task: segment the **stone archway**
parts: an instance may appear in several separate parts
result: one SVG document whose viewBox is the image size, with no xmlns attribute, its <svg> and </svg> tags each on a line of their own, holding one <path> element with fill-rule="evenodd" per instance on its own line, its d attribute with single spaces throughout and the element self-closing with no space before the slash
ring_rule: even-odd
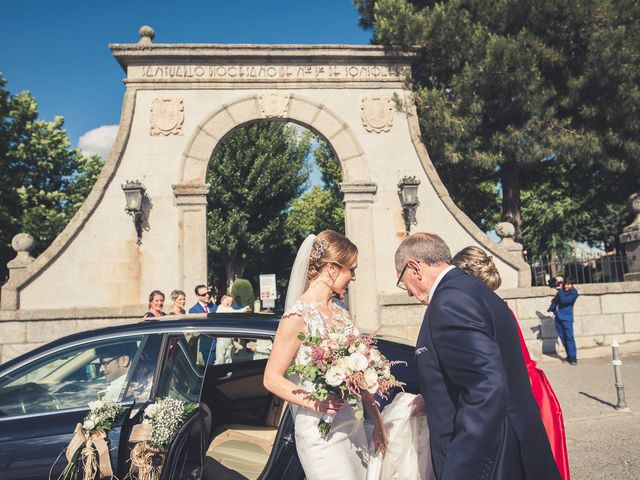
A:
<svg viewBox="0 0 640 480">
<path fill-rule="evenodd" d="M 217 143 L 233 130 L 253 121 L 262 120 L 291 121 L 308 128 L 321 135 L 332 147 L 340 163 L 344 180 L 341 185 L 345 203 L 345 227 L 347 235 L 359 246 L 363 256 L 374 256 L 373 239 L 373 223 L 372 206 L 377 187 L 370 179 L 369 168 L 361 146 L 348 124 L 326 106 L 296 94 L 282 94 L 277 92 L 266 95 L 253 95 L 241 97 L 222 106 L 202 121 L 194 131 L 182 156 L 180 174 L 180 183 L 172 185 L 179 213 L 179 277 L 181 286 L 193 285 L 203 278 L 207 278 L 207 245 L 201 241 L 206 237 L 206 195 L 209 187 L 204 183 L 209 162 Z M 372 306 L 376 305 L 375 290 L 371 287 L 376 285 L 375 269 L 361 269 L 358 283 L 353 285 L 350 301 L 352 315 L 367 318 L 375 318 L 376 312 Z M 194 252 L 202 261 L 193 262 Z"/>
<path fill-rule="evenodd" d="M 416 229 L 439 233 L 454 250 L 476 243 L 493 254 L 507 289 L 528 284 L 528 268 L 521 258 L 489 240 L 451 201 L 422 144 L 409 85 L 411 56 L 372 46 L 244 45 L 152 44 L 147 33 L 137 45 L 111 45 L 112 52 L 126 74 L 126 89 L 117 141 L 90 196 L 69 225 L 39 258 L 15 272 L 2 289 L 2 309 L 24 317 L 41 311 L 44 297 L 51 315 L 77 316 L 79 311 L 108 318 L 125 318 L 125 312 L 145 311 L 147 293 L 156 288 L 166 292 L 182 287 L 192 302 L 191 289 L 206 278 L 206 167 L 217 142 L 233 129 L 248 122 L 268 119 L 299 122 L 325 137 L 334 148 L 343 170 L 346 231 L 360 248 L 359 277 L 350 295 L 352 311 L 358 324 L 375 327 L 381 324 L 402 326 L 410 301 L 395 292 L 394 250 L 406 233 L 396 185 L 403 176 L 415 176 L 420 182 Z M 142 241 L 139 245 L 131 220 L 124 211 L 124 196 L 120 186 L 130 180 L 141 180 L 148 196 Z"/>
</svg>

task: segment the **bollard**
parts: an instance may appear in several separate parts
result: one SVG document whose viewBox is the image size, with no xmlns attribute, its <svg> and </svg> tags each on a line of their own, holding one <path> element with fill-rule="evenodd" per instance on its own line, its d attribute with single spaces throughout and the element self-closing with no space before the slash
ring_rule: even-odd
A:
<svg viewBox="0 0 640 480">
<path fill-rule="evenodd" d="M 620 359 L 619 349 L 619 345 L 616 339 L 612 344 L 613 365 L 614 371 L 615 380 L 615 384 L 617 391 L 617 402 L 616 409 L 620 410 L 627 409 L 627 405 L 625 400 L 624 387 L 622 380 L 621 368 L 622 362 Z"/>
</svg>

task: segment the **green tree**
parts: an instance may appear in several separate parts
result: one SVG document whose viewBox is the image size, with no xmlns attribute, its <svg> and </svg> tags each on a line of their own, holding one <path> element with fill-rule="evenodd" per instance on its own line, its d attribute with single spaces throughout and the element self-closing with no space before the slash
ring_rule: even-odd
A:
<svg viewBox="0 0 640 480">
<path fill-rule="evenodd" d="M 343 197 L 339 187 L 342 177 L 339 162 L 328 144 L 322 139 L 316 137 L 316 145 L 312 152 L 321 174 L 322 186 L 315 185 L 303 195 L 293 202 L 287 220 L 287 230 L 291 236 L 289 242 L 295 249 L 307 235 L 329 229 L 344 233 L 344 210 Z"/>
<path fill-rule="evenodd" d="M 569 165 L 567 172 L 588 179 L 590 171 L 624 179 L 616 193 L 596 181 L 573 193 L 602 199 L 606 194 L 609 206 L 618 206 L 638 185 L 640 139 L 637 135 L 640 109 L 639 69 L 640 47 L 640 5 L 625 0 L 576 2 L 507 0 L 499 3 L 483 0 L 454 0 L 442 3 L 422 0 L 355 0 L 363 27 L 373 29 L 374 43 L 417 48 L 417 59 L 414 65 L 414 91 L 425 143 L 437 168 L 455 200 L 466 210 L 471 203 L 471 217 L 482 225 L 478 217 L 492 214 L 491 198 L 477 191 L 480 185 L 497 180 L 502 193 L 502 218 L 515 224 L 518 238 L 524 221 L 535 229 L 536 218 L 522 218 L 522 190 L 529 192 L 523 197 L 530 201 L 540 187 L 540 164 L 550 159 Z M 577 227 L 569 234 L 575 239 L 584 231 L 602 236 L 598 218 L 587 219 L 590 229 L 571 221 Z M 459 189 L 456 184 L 469 167 L 476 174 Z M 467 201 L 469 196 L 485 201 L 484 205 Z"/>
<path fill-rule="evenodd" d="M 287 261 L 291 255 L 291 247 L 287 244 L 286 217 L 292 201 L 304 191 L 309 170 L 306 160 L 310 147 L 310 133 L 299 136 L 293 126 L 274 122 L 253 124 L 239 129 L 223 139 L 212 156 L 206 180 L 211 185 L 208 201 L 208 223 L 209 269 L 214 279 L 225 279 L 227 286 L 235 277 L 252 278 L 262 272 L 281 274 L 291 265 Z"/>
<path fill-rule="evenodd" d="M 51 122 L 39 120 L 36 100 L 27 91 L 12 96 L 5 88 L 6 80 L 0 75 L 0 179 L 0 205 L 0 261 L 2 276 L 6 275 L 6 264 L 15 254 L 9 245 L 13 236 L 21 231 L 29 233 L 37 240 L 35 255 L 42 252 L 62 230 L 81 205 L 93 186 L 102 166 L 102 161 L 97 157 L 84 157 L 79 150 L 71 148 L 62 117 L 57 117 Z"/>
</svg>

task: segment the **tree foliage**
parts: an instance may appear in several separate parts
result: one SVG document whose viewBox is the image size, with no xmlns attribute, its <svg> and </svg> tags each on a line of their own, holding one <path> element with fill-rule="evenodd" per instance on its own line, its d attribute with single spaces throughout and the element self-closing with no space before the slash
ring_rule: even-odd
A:
<svg viewBox="0 0 640 480">
<path fill-rule="evenodd" d="M 435 165 L 453 197 L 477 223 L 490 228 L 495 208 L 486 182 L 502 189 L 502 218 L 515 223 L 518 236 L 524 223 L 526 231 L 552 235 L 547 222 L 538 223 L 537 208 L 521 202 L 543 203 L 546 195 L 543 163 L 551 161 L 559 164 L 554 170 L 570 177 L 564 180 L 589 182 L 562 193 L 587 208 L 589 198 L 599 198 L 602 206 L 586 218 L 579 212 L 566 222 L 573 227 L 563 229 L 566 241 L 576 239 L 594 242 L 611 240 L 611 216 L 638 185 L 640 174 L 640 138 L 637 134 L 640 123 L 640 5 L 626 0 L 583 1 L 461 0 L 438 2 L 423 0 L 355 0 L 363 27 L 373 29 L 374 43 L 418 48 L 414 70 L 414 91 L 425 142 Z M 607 179 L 620 179 L 615 190 L 606 185 Z M 465 180 L 465 171 L 470 168 L 472 175 Z M 599 182 L 594 177 L 595 172 L 603 176 Z"/>
<path fill-rule="evenodd" d="M 2 276 L 6 275 L 5 264 L 16 255 L 10 247 L 13 236 L 20 232 L 30 233 L 36 240 L 35 255 L 43 251 L 62 230 L 81 205 L 93 186 L 102 166 L 102 161 L 97 157 L 84 157 L 79 150 L 71 148 L 62 117 L 57 117 L 51 122 L 39 120 L 36 100 L 27 91 L 12 96 L 5 87 L 7 81 L 0 75 L 0 179 L 0 206 L 0 261 Z"/>
<path fill-rule="evenodd" d="M 310 133 L 299 137 L 294 127 L 283 123 L 257 123 L 238 129 L 223 139 L 212 156 L 206 180 L 210 185 L 208 200 L 208 222 L 209 270 L 213 279 L 225 279 L 227 285 L 236 277 L 252 278 L 259 273 L 265 273 L 264 266 L 280 270 L 267 272 L 279 274 L 286 267 L 275 262 L 285 251 L 290 253 L 285 226 L 287 214 L 293 200 L 301 194 L 305 187 L 309 169 L 305 160 L 310 148 Z"/>
<path fill-rule="evenodd" d="M 292 203 L 292 207 L 287 220 L 287 230 L 290 235 L 290 243 L 295 249 L 307 235 L 328 229 L 344 233 L 344 211 L 343 196 L 339 188 L 342 177 L 339 162 L 330 147 L 323 139 L 317 138 L 313 154 L 316 163 L 321 173 L 322 186 L 316 185 Z"/>
</svg>

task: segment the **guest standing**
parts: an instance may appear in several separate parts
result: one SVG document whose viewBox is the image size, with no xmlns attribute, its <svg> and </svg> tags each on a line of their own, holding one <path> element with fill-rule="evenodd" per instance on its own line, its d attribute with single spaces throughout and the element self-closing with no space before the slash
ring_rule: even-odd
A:
<svg viewBox="0 0 640 480">
<path fill-rule="evenodd" d="M 186 296 L 184 291 L 175 289 L 171 293 L 171 297 L 173 306 L 169 313 L 173 315 L 181 315 L 186 313 L 185 308 L 186 300 Z"/>
<path fill-rule="evenodd" d="M 160 290 L 155 290 L 150 293 L 149 298 L 148 311 L 144 314 L 143 318 L 151 318 L 164 316 L 165 314 L 163 311 L 165 296 Z"/>
<path fill-rule="evenodd" d="M 215 313 L 217 308 L 215 304 L 211 302 L 211 294 L 205 285 L 197 285 L 194 290 L 197 297 L 197 301 L 189 310 L 189 314 L 196 313 Z"/>
<path fill-rule="evenodd" d="M 569 364 L 572 365 L 577 365 L 577 350 L 574 337 L 573 324 L 574 324 L 573 307 L 580 293 L 574 287 L 572 278 L 566 277 L 562 282 L 547 311 L 554 313 L 555 324 L 558 335 L 565 350 Z"/>
<path fill-rule="evenodd" d="M 542 420 L 549 439 L 550 446 L 561 476 L 562 480 L 570 480 L 570 476 L 566 440 L 566 432 L 564 427 L 563 416 L 560 404 L 543 370 L 538 367 L 536 362 L 532 360 L 517 320 L 512 310 L 513 317 L 518 331 L 523 357 L 531 385 L 533 395 L 539 407 Z M 463 249 L 453 257 L 452 264 L 470 274 L 479 277 L 491 290 L 496 290 L 501 284 L 501 277 L 491 257 L 490 258 L 482 248 L 472 246 Z"/>
</svg>

